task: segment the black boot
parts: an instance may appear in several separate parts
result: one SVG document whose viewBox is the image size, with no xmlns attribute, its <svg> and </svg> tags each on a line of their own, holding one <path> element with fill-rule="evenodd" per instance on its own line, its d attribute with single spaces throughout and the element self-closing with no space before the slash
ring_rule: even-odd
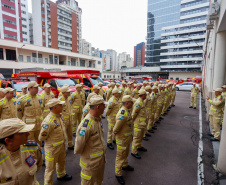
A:
<svg viewBox="0 0 226 185">
<path fill-rule="evenodd" d="M 119 184 L 120 184 L 124 185 L 125 183 L 124 178 L 121 176 L 116 176 L 116 178 Z"/>
<path fill-rule="evenodd" d="M 57 178 L 57 180 L 62 181 L 67 181 L 72 180 L 72 176 L 67 174 L 65 176 L 61 178 Z"/>
<path fill-rule="evenodd" d="M 112 144 L 113 143 L 107 143 L 107 147 L 112 150 L 114 150 L 114 148 Z"/>
<path fill-rule="evenodd" d="M 140 157 L 139 154 L 135 154 L 131 153 L 132 156 L 138 159 L 141 159 L 141 155 Z"/>
<path fill-rule="evenodd" d="M 127 167 L 122 167 L 122 170 L 129 171 L 134 171 L 134 168 L 132 166 L 128 165 Z"/>
<path fill-rule="evenodd" d="M 139 151 L 147 152 L 147 149 L 143 147 L 136 149 Z"/>
<path fill-rule="evenodd" d="M 191 106 L 188 108 L 193 108 L 193 106 Z"/>
<path fill-rule="evenodd" d="M 152 130 L 148 130 L 149 133 L 156 133 Z"/>
<path fill-rule="evenodd" d="M 70 150 L 74 150 L 74 146 L 70 147 L 67 148 Z"/>
<path fill-rule="evenodd" d="M 148 141 L 149 139 L 147 137 L 143 137 L 143 140 Z"/>
<path fill-rule="evenodd" d="M 145 136 L 147 137 L 151 137 L 151 134 L 146 133 Z"/>
</svg>

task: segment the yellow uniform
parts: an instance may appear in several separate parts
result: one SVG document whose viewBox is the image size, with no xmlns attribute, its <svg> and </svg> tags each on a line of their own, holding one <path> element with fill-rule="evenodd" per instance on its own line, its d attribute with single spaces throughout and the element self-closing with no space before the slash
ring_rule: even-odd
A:
<svg viewBox="0 0 226 185">
<path fill-rule="evenodd" d="M 27 94 L 26 92 L 26 94 L 22 92 L 20 92 L 17 96 L 16 98 L 18 99 L 23 96 Z"/>
<path fill-rule="evenodd" d="M 132 142 L 133 138 L 132 134 L 133 132 L 133 124 L 131 114 L 131 112 L 123 106 L 118 112 L 116 116 L 116 123 L 113 129 L 113 133 L 117 134 L 116 135 L 117 151 L 115 165 L 115 172 L 116 176 L 122 176 L 122 167 L 127 167 L 128 165 L 128 160 L 127 158 L 129 153 L 130 147 L 130 143 Z"/>
<path fill-rule="evenodd" d="M 128 86 L 124 92 L 124 95 L 132 95 L 133 89 L 134 88 L 130 88 Z"/>
<path fill-rule="evenodd" d="M 72 125 L 71 118 L 72 120 L 71 115 L 71 106 L 69 98 L 65 99 L 65 98 L 66 97 L 62 96 L 58 98 L 59 100 L 64 101 L 65 101 L 65 105 L 63 106 L 62 117 L 64 123 L 67 136 L 68 143 L 68 147 L 73 147 L 73 143 L 72 138 L 73 140 L 72 133 Z"/>
<path fill-rule="evenodd" d="M 83 111 L 82 120 L 83 120 L 89 112 L 90 108 L 89 104 L 88 102 L 84 108 L 83 107 Z"/>
<path fill-rule="evenodd" d="M 9 101 L 6 97 L 4 98 L 0 101 L 0 120 L 8 119 L 11 118 L 15 118 L 17 117 L 16 110 L 16 100 L 14 99 L 10 99 Z"/>
<path fill-rule="evenodd" d="M 112 89 L 113 91 L 112 87 L 108 89 L 107 88 L 106 95 L 106 101 L 107 101 L 111 98 L 112 94 Z"/>
<path fill-rule="evenodd" d="M 156 123 L 157 120 L 158 122 L 159 117 L 160 118 L 163 106 L 163 103 L 164 97 L 162 89 L 160 93 L 160 90 L 157 97 L 157 109 L 155 113 L 155 119 L 154 117 Z"/>
<path fill-rule="evenodd" d="M 81 122 L 82 112 L 83 107 L 82 102 L 82 93 L 77 91 L 73 93 L 70 97 L 70 99 L 72 107 L 72 133 L 76 133 L 77 122 L 79 124 Z"/>
<path fill-rule="evenodd" d="M 104 92 L 104 91 L 102 87 L 99 89 L 99 96 L 100 94 L 103 98 Z"/>
<path fill-rule="evenodd" d="M 199 91 L 198 87 L 192 87 L 191 90 L 191 102 L 190 106 L 191 106 L 194 107 L 192 106 L 196 107 L 197 105 L 197 97 L 199 93 Z"/>
<path fill-rule="evenodd" d="M 43 109 L 43 105 L 42 101 L 43 101 L 41 97 L 37 95 L 33 96 L 29 93 L 28 94 L 20 98 L 19 99 L 17 103 L 17 117 L 22 120 L 27 124 L 35 124 L 34 130 L 30 131 L 29 140 L 33 140 L 37 142 L 41 147 L 41 143 L 38 139 L 41 127 L 41 117 Z"/>
<path fill-rule="evenodd" d="M 82 98 L 82 104 L 84 108 L 85 105 L 85 92 L 84 88 L 81 88 Z"/>
<path fill-rule="evenodd" d="M 0 184 L 7 185 L 37 185 L 39 184 L 37 180 L 36 179 L 36 172 L 40 171 L 42 164 L 43 161 L 41 152 L 37 143 L 33 141 L 29 141 L 26 145 L 21 145 L 19 149 L 15 152 L 11 152 L 6 149 L 5 145 L 0 145 L 0 169 L 1 167 L 0 174 Z"/>
<path fill-rule="evenodd" d="M 132 118 L 134 121 L 134 135 L 132 145 L 132 152 L 133 154 L 137 154 L 138 153 L 137 150 L 138 148 L 142 148 L 142 141 L 144 134 L 146 125 L 147 117 L 146 108 L 144 102 L 141 98 L 138 98 L 136 102 L 134 103 L 133 108 L 132 114 Z"/>
<path fill-rule="evenodd" d="M 104 174 L 104 168 L 106 160 L 106 145 L 104 139 L 104 132 L 102 126 L 100 122 L 100 118 L 96 118 L 94 117 L 90 114 L 88 114 L 83 120 L 80 124 L 77 131 L 77 136 L 75 142 L 75 148 L 74 150 L 75 154 L 81 154 L 80 157 L 80 165 L 82 169 L 81 172 L 81 184 L 84 185 L 92 185 L 94 184 L 101 185 L 103 180 Z"/>
<path fill-rule="evenodd" d="M 220 138 L 220 125 L 222 114 L 223 113 L 222 109 L 224 106 L 225 100 L 222 95 L 220 95 L 216 97 L 212 100 L 209 100 L 209 102 L 211 105 L 209 113 L 210 117 L 208 118 L 210 118 L 210 122 L 212 129 L 212 135 L 214 135 L 214 138 L 219 140 Z"/>
<path fill-rule="evenodd" d="M 131 97 L 137 99 L 139 98 L 139 90 L 136 88 L 135 88 L 132 93 Z"/>
<path fill-rule="evenodd" d="M 176 89 L 174 85 L 172 88 L 172 95 L 171 104 L 169 105 L 173 106 L 175 101 L 176 93 Z"/>
<path fill-rule="evenodd" d="M 65 157 L 66 159 L 65 144 L 66 139 L 65 132 L 65 127 L 64 125 L 60 114 L 58 115 L 51 112 L 50 112 L 42 123 L 42 127 L 40 132 L 39 139 L 41 141 L 45 141 L 45 147 L 44 145 L 45 153 L 45 162 L 46 166 L 44 178 L 44 184 L 52 185 L 53 183 L 53 174 L 56 166 L 57 176 L 58 178 L 62 178 L 66 175 L 65 166 Z"/>
<path fill-rule="evenodd" d="M 153 92 L 149 94 L 148 94 L 146 98 L 145 103 L 147 112 L 147 116 L 148 122 L 147 120 L 148 125 L 147 129 L 150 130 L 152 130 L 152 128 L 154 124 L 154 102 L 156 98 L 155 93 Z"/>
<path fill-rule="evenodd" d="M 42 119 L 44 120 L 46 116 L 50 113 L 50 110 L 48 106 L 46 105 L 49 101 L 51 99 L 55 98 L 53 92 L 52 91 L 49 93 L 48 94 L 44 91 L 43 91 L 40 96 L 41 96 L 41 97 L 43 100 L 43 107 L 44 111 L 43 109 Z"/>
<path fill-rule="evenodd" d="M 108 117 L 108 130 L 107 139 L 107 143 L 112 143 L 112 139 L 115 140 L 115 139 L 112 135 L 113 128 L 116 122 L 116 115 L 118 112 L 120 108 L 120 106 L 119 99 L 118 99 L 114 96 L 112 96 L 108 102 L 109 102 L 109 103 L 106 109 L 106 114 Z"/>
</svg>

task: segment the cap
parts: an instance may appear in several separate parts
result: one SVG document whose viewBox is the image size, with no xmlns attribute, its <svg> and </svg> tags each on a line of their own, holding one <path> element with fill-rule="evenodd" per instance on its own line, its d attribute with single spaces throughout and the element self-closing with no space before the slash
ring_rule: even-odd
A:
<svg viewBox="0 0 226 185">
<path fill-rule="evenodd" d="M 222 88 L 226 88 L 226 85 L 223 85 Z"/>
<path fill-rule="evenodd" d="M 193 85 L 196 85 L 196 83 L 193 83 Z"/>
<path fill-rule="evenodd" d="M 125 95 L 124 97 L 123 95 L 122 102 L 126 102 L 133 101 L 133 98 L 129 95 Z"/>
<path fill-rule="evenodd" d="M 20 88 L 22 89 L 27 88 L 27 85 L 26 87 L 25 85 Z"/>
<path fill-rule="evenodd" d="M 143 84 L 147 84 L 149 82 L 145 81 L 144 80 Z"/>
<path fill-rule="evenodd" d="M 17 118 L 11 118 L 9 119 L 5 119 L 1 121 L 0 122 L 0 139 L 5 138 L 12 135 L 16 133 L 22 133 L 31 131 L 34 128 L 35 124 L 26 124 L 21 120 Z"/>
<path fill-rule="evenodd" d="M 80 85 L 84 85 L 84 83 L 80 83 Z"/>
<path fill-rule="evenodd" d="M 50 100 L 49 100 L 47 104 L 46 105 L 50 107 L 50 108 L 55 106 L 59 104 L 63 105 L 64 103 L 65 105 L 65 101 L 61 101 L 58 99 L 54 98 Z"/>
<path fill-rule="evenodd" d="M 119 89 L 118 88 L 114 88 L 112 91 L 112 94 L 119 93 Z"/>
<path fill-rule="evenodd" d="M 118 83 L 115 84 L 118 86 L 120 86 L 120 84 Z"/>
<path fill-rule="evenodd" d="M 13 89 L 9 87 L 6 88 L 2 91 L 5 93 L 15 91 L 17 89 Z"/>
<path fill-rule="evenodd" d="M 4 88 L 0 88 L 0 92 L 4 92 Z"/>
<path fill-rule="evenodd" d="M 152 88 L 152 90 L 157 89 L 158 89 L 158 87 L 154 85 Z"/>
<path fill-rule="evenodd" d="M 71 92 L 71 91 L 68 87 L 64 86 L 59 90 L 63 93 L 64 92 Z"/>
<path fill-rule="evenodd" d="M 213 91 L 222 92 L 222 88 L 218 88 Z"/>
<path fill-rule="evenodd" d="M 126 84 L 125 80 L 124 82 L 123 80 L 122 84 Z"/>
<path fill-rule="evenodd" d="M 76 84 L 75 87 L 76 88 L 82 87 L 82 85 L 80 84 Z"/>
<path fill-rule="evenodd" d="M 142 85 L 139 83 L 136 84 L 137 87 Z"/>
<path fill-rule="evenodd" d="M 95 105 L 104 104 L 108 104 L 108 103 L 104 101 L 103 97 L 99 95 L 94 95 L 96 96 L 92 96 L 89 101 L 89 105 Z"/>
<path fill-rule="evenodd" d="M 99 82 L 98 85 L 103 85 L 103 83 L 101 82 Z"/>
<path fill-rule="evenodd" d="M 151 86 L 146 86 L 145 88 L 146 92 L 147 90 L 151 90 L 152 89 Z"/>
<path fill-rule="evenodd" d="M 27 86 L 28 88 L 33 87 L 38 87 L 40 85 L 36 83 L 38 82 L 34 81 L 30 81 L 32 82 L 29 82 Z"/>
<path fill-rule="evenodd" d="M 95 85 L 94 84 L 93 89 L 99 89 L 101 88 L 97 85 Z"/>
<path fill-rule="evenodd" d="M 46 83 L 45 83 L 43 87 L 43 88 L 47 88 L 52 87 L 50 84 Z"/>
<path fill-rule="evenodd" d="M 142 90 L 139 90 L 139 95 L 143 95 L 147 93 L 146 92 L 144 89 L 140 89 Z"/>
<path fill-rule="evenodd" d="M 110 83 L 106 86 L 108 86 L 108 88 L 112 85 Z"/>
<path fill-rule="evenodd" d="M 67 84 L 62 85 L 68 87 L 70 86 Z"/>
<path fill-rule="evenodd" d="M 113 82 L 109 83 L 112 85 L 115 85 L 115 83 Z"/>
<path fill-rule="evenodd" d="M 128 84 L 129 85 L 130 85 L 134 82 L 129 81 Z"/>
</svg>

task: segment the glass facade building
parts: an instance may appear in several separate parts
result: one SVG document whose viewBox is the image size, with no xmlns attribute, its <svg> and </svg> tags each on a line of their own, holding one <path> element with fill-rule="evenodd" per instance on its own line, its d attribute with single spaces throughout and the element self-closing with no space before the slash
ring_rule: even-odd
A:
<svg viewBox="0 0 226 185">
<path fill-rule="evenodd" d="M 166 72 L 175 71 L 201 71 L 201 65 L 203 57 L 203 46 L 206 33 L 206 17 L 208 13 L 209 5 L 209 0 L 173 0 L 169 1 L 165 0 L 161 0 L 157 1 L 153 0 L 148 0 L 148 14 L 147 33 L 146 56 L 146 66 L 160 66 L 161 70 Z"/>
</svg>

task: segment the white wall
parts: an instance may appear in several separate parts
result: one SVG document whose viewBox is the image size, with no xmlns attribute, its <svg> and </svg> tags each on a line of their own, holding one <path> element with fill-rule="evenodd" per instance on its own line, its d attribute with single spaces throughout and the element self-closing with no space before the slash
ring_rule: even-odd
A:
<svg viewBox="0 0 226 185">
<path fill-rule="evenodd" d="M 169 72 L 169 79 L 172 78 L 175 80 L 176 80 L 176 78 L 182 79 L 193 78 L 197 76 L 202 76 L 202 73 L 200 72 Z"/>
<path fill-rule="evenodd" d="M 42 20 L 41 11 L 41 0 L 32 0 L 32 9 L 33 25 L 33 42 L 34 40 L 33 44 L 35 45 L 42 46 L 42 22 L 41 18 Z M 48 39 L 47 37 L 46 39 Z"/>
</svg>

